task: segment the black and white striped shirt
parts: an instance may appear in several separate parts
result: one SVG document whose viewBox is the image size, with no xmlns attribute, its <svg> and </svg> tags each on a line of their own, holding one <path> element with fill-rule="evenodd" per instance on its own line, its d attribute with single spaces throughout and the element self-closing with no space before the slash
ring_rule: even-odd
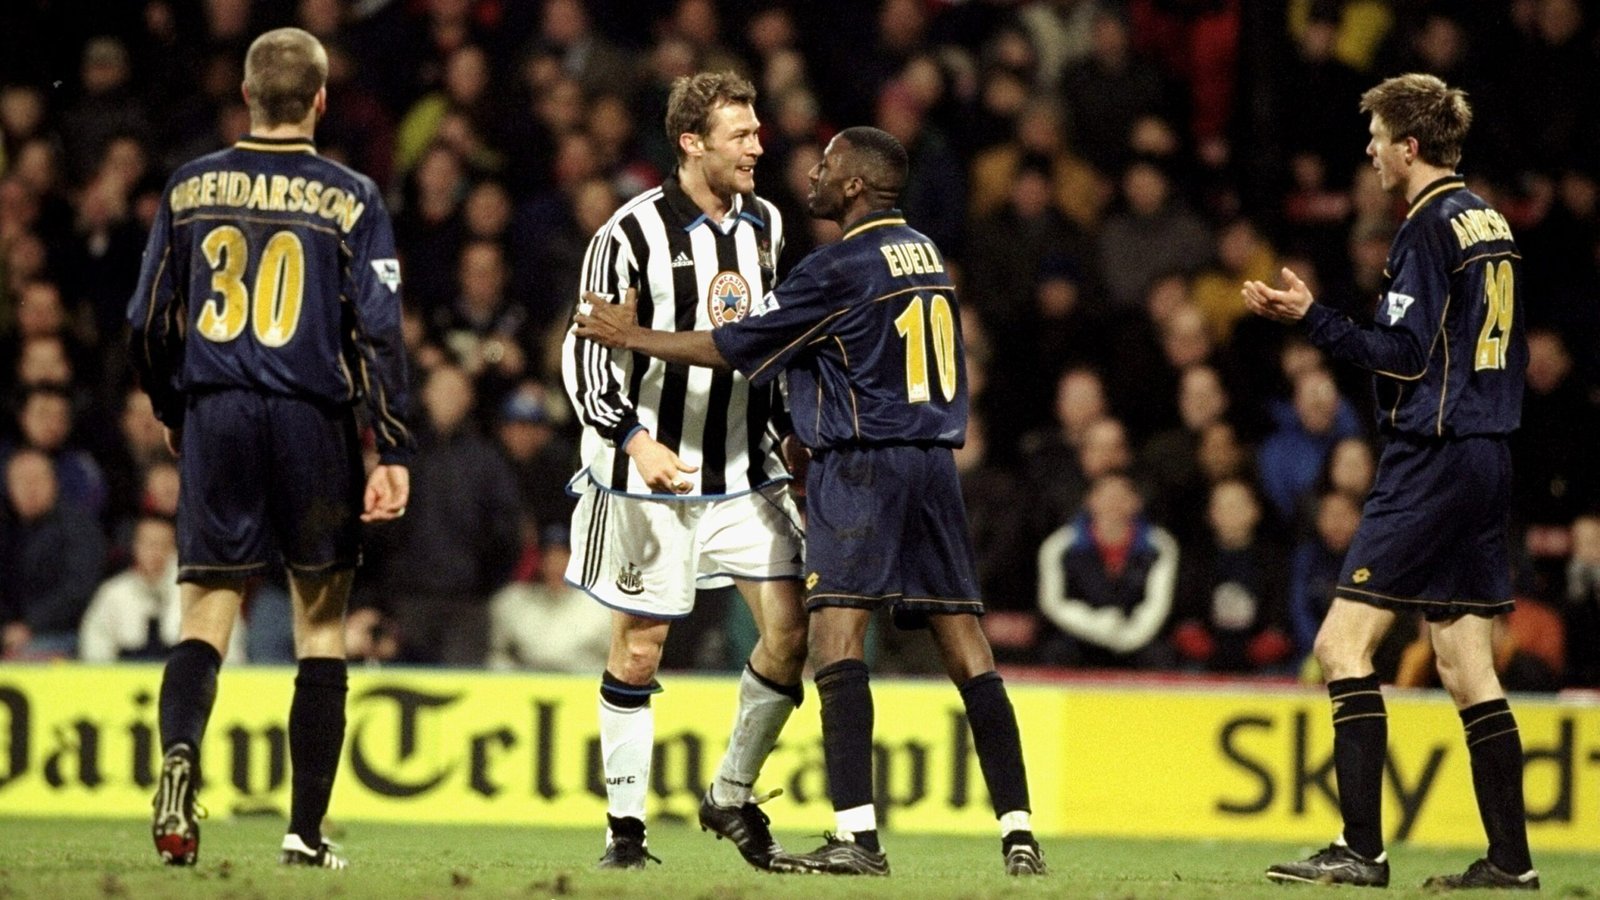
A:
<svg viewBox="0 0 1600 900">
<path fill-rule="evenodd" d="M 563 348 L 563 382 L 585 427 L 581 456 L 590 480 L 604 489 L 632 495 L 673 496 L 647 487 L 622 448 L 636 428 L 642 428 L 698 469 L 688 498 L 741 494 L 787 476 L 777 450 L 777 434 L 768 424 L 782 411 L 776 390 L 752 387 L 742 374 L 676 365 L 625 351 L 612 351 L 568 331 Z M 775 263 L 783 243 L 783 223 L 775 205 L 752 194 L 737 196 L 722 224 L 711 221 L 685 193 L 674 174 L 660 187 L 643 193 L 623 205 L 590 241 L 578 289 L 621 301 L 628 287 L 637 288 L 638 320 L 650 328 L 671 331 L 707 330 L 742 318 L 775 285 Z"/>
</svg>

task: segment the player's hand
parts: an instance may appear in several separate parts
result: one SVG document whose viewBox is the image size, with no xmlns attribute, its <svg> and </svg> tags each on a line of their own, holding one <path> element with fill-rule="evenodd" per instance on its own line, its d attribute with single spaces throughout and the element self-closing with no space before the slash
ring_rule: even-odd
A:
<svg viewBox="0 0 1600 900">
<path fill-rule="evenodd" d="M 1280 270 L 1286 289 L 1275 289 L 1260 281 L 1246 281 L 1241 292 L 1247 307 L 1253 313 L 1278 322 L 1289 323 L 1297 321 L 1303 317 L 1314 301 L 1314 297 L 1306 284 L 1291 270 L 1286 267 Z"/>
<path fill-rule="evenodd" d="M 174 458 L 179 457 L 182 443 L 182 428 L 175 429 L 168 427 L 163 427 L 164 437 L 167 448 Z"/>
<path fill-rule="evenodd" d="M 805 495 L 805 483 L 811 457 L 811 451 L 800 442 L 796 435 L 791 433 L 783 438 L 780 447 L 782 457 L 786 467 L 795 480 L 795 484 L 791 486 L 791 491 L 800 496 Z"/>
<path fill-rule="evenodd" d="M 645 430 L 638 430 L 624 448 L 647 485 L 655 490 L 663 490 L 678 494 L 687 493 L 694 485 L 683 476 L 699 471 L 697 467 L 686 464 L 676 453 L 650 436 Z"/>
<path fill-rule="evenodd" d="M 637 290 L 629 286 L 621 303 L 611 303 L 603 296 L 590 292 L 584 293 L 575 318 L 575 335 L 615 349 L 631 349 L 629 340 L 639 329 L 637 321 Z"/>
<path fill-rule="evenodd" d="M 364 510 L 361 516 L 361 521 L 369 523 L 395 520 L 404 515 L 409 497 L 409 470 L 403 465 L 381 464 L 374 468 L 368 479 L 364 497 Z"/>
</svg>

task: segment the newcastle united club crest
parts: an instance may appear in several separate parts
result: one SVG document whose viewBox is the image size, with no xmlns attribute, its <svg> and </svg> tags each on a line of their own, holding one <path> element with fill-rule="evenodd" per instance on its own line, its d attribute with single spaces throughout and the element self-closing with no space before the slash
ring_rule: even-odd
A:
<svg viewBox="0 0 1600 900">
<path fill-rule="evenodd" d="M 708 292 L 707 305 L 708 317 L 715 328 L 743 319 L 749 312 L 752 296 L 750 288 L 741 274 L 735 271 L 725 270 L 717 274 L 711 281 Z"/>
</svg>

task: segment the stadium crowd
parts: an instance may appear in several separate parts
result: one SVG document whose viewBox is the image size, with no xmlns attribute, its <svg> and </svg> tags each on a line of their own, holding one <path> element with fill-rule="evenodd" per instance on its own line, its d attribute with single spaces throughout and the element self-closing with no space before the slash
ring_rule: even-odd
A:
<svg viewBox="0 0 1600 900">
<path fill-rule="evenodd" d="M 573 304 L 585 245 L 622 200 L 659 181 L 674 163 L 661 115 L 672 78 L 704 69 L 736 68 L 756 81 L 764 151 L 756 184 L 788 221 L 784 269 L 837 231 L 805 216 L 806 174 L 838 128 L 875 123 L 911 151 L 905 213 L 957 265 L 976 413 L 960 460 L 995 650 L 1009 664 L 1293 675 L 1302 668 L 1372 479 L 1378 438 L 1366 374 L 1332 365 L 1292 330 L 1246 316 L 1238 287 L 1289 265 L 1350 316 L 1370 316 L 1403 203 L 1382 190 L 1364 155 L 1360 92 L 1387 74 L 1426 70 L 1467 89 L 1477 112 L 1461 168 L 1471 187 L 1508 215 L 1523 253 L 1530 361 L 1522 429 L 1514 439 L 1518 608 L 1498 632 L 1497 662 L 1509 689 L 1600 685 L 1600 18 L 1576 0 L 1495 0 L 1467 5 L 1414 0 L 828 0 L 740 2 L 702 0 L 13 0 L 0 9 L 0 461 L 0 612 L 6 658 L 158 658 L 176 635 L 175 465 L 126 361 L 123 316 L 166 176 L 181 161 L 229 144 L 249 130 L 239 87 L 245 46 L 264 28 L 298 24 L 330 49 L 329 111 L 318 130 L 318 147 L 385 186 L 401 251 L 417 432 L 410 516 L 370 530 L 350 627 L 353 654 L 373 660 L 587 671 L 603 668 L 609 624 L 604 610 L 562 582 L 577 431 L 560 386 L 558 346 Z M 678 666 L 735 666 L 755 637 L 740 604 L 709 594 L 679 640 Z M 269 579 L 254 589 L 233 657 L 274 663 L 293 659 L 286 589 Z M 1386 639 L 1379 670 L 1401 684 L 1426 684 L 1433 670 L 1424 631 L 1405 621 Z M 885 629 L 877 637 L 880 669 L 925 672 L 932 657 L 920 639 Z"/>
</svg>

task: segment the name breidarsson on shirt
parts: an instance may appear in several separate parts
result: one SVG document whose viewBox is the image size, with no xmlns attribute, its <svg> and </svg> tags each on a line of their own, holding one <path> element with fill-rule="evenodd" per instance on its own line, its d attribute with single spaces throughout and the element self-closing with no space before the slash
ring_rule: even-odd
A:
<svg viewBox="0 0 1600 900">
<path fill-rule="evenodd" d="M 351 231 L 365 210 L 365 204 L 343 189 L 312 179 L 226 170 L 208 172 L 188 178 L 174 186 L 168 199 L 174 214 L 199 207 L 220 206 L 276 212 L 308 212 L 336 223 L 346 233 Z"/>
</svg>

